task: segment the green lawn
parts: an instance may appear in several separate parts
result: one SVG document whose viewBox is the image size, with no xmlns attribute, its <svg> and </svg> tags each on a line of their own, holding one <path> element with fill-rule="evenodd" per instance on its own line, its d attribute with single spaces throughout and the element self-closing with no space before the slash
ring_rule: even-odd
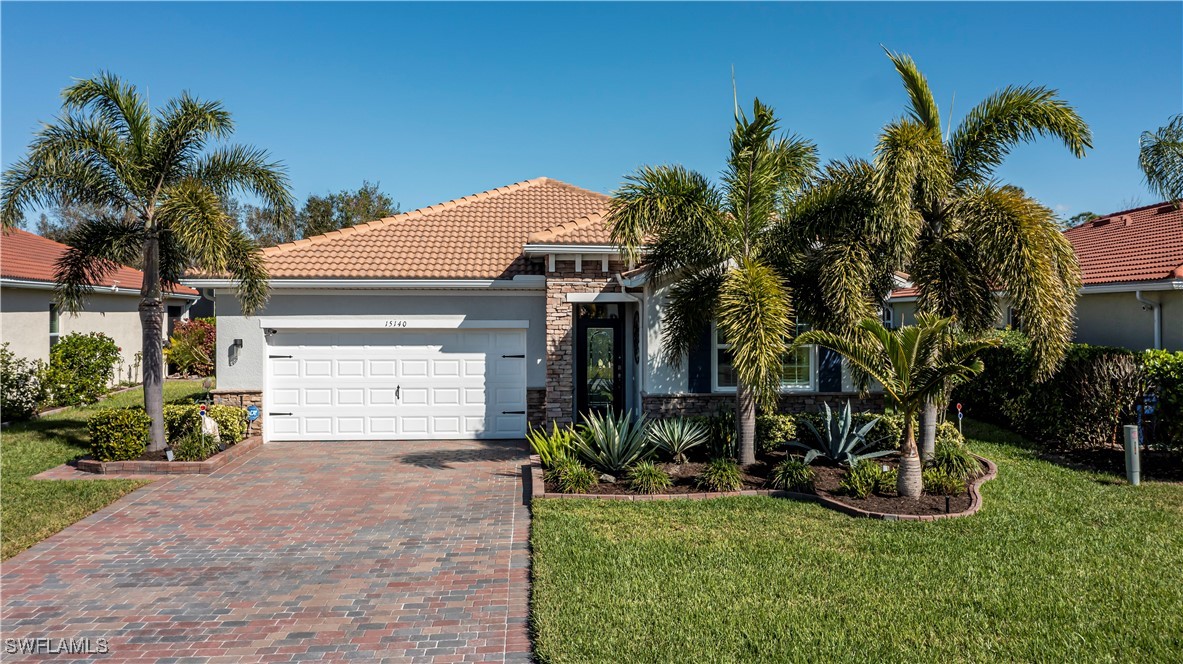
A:
<svg viewBox="0 0 1183 664">
<path fill-rule="evenodd" d="M 103 507 L 146 483 L 132 480 L 93 480 L 59 481 L 31 480 L 31 476 L 84 455 L 89 451 L 86 420 L 97 408 L 142 405 L 142 387 L 110 396 L 97 404 L 70 409 L 29 422 L 16 424 L 0 432 L 0 559 L 6 559 Z M 200 381 L 171 381 L 165 384 L 165 402 L 186 402 L 202 392 Z"/>
<path fill-rule="evenodd" d="M 999 477 L 983 486 L 985 506 L 977 516 L 930 523 L 892 522 L 853 519 L 812 504 L 759 497 L 646 503 L 541 500 L 533 503 L 533 619 L 538 657 L 545 662 L 746 662 L 750 661 L 949 662 L 983 661 L 1110 662 L 1183 660 L 1183 485 L 1150 483 L 1134 489 L 1115 477 L 1070 470 L 1036 459 L 1012 433 L 966 421 L 973 450 L 999 463 Z"/>
</svg>

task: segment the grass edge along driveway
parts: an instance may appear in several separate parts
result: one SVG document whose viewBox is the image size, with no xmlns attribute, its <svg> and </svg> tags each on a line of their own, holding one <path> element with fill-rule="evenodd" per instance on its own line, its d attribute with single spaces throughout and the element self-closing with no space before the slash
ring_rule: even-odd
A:
<svg viewBox="0 0 1183 664">
<path fill-rule="evenodd" d="M 966 422 L 972 450 L 999 463 L 999 478 L 983 485 L 984 509 L 974 517 L 925 523 L 852 519 L 814 504 L 759 497 L 647 502 L 540 500 L 534 502 L 532 531 L 533 569 L 532 622 L 537 654 L 543 662 L 938 661 L 1178 661 L 1183 653 L 1183 484 L 1147 483 L 1135 489 L 1114 476 L 1070 470 L 1038 459 L 1018 436 L 987 425 Z"/>
<path fill-rule="evenodd" d="M 143 405 L 142 386 L 107 397 L 95 404 L 71 408 L 27 422 L 16 423 L 0 432 L 0 559 L 7 559 L 93 513 L 148 482 L 138 480 L 32 480 L 34 475 L 89 453 L 89 436 L 85 422 L 97 409 Z M 165 386 L 165 403 L 188 403 L 203 391 L 200 381 L 168 381 Z"/>
</svg>

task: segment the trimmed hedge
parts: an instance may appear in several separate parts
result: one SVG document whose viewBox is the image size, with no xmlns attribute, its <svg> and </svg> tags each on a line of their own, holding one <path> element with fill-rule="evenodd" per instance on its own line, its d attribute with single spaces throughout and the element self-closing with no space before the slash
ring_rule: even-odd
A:
<svg viewBox="0 0 1183 664">
<path fill-rule="evenodd" d="M 71 406 L 94 403 L 106 394 L 114 378 L 114 370 L 120 358 L 120 349 L 110 337 L 100 332 L 87 333 L 72 333 L 63 337 L 50 350 L 50 362 L 45 374 L 45 385 L 54 406 Z"/>
<path fill-rule="evenodd" d="M 36 415 L 47 397 L 43 379 L 45 367 L 43 362 L 17 357 L 10 349 L 9 343 L 5 342 L 0 346 L 0 421 L 16 421 L 29 419 Z"/>
<path fill-rule="evenodd" d="M 169 441 L 178 441 L 195 431 L 200 432 L 200 405 L 165 405 L 164 410 L 166 436 Z M 235 406 L 219 405 L 207 406 L 208 415 L 218 424 L 221 441 L 228 445 L 237 443 L 245 437 L 247 426 L 246 411 Z"/>
<path fill-rule="evenodd" d="M 1061 366 L 1049 379 L 1037 384 L 1032 378 L 1032 364 L 1030 346 L 1026 336 L 1017 332 L 1002 332 L 1002 345 L 981 352 L 986 371 L 974 379 L 958 387 L 954 393 L 954 401 L 962 403 L 968 415 L 1013 429 L 1045 445 L 1072 448 L 1105 445 L 1119 440 L 1121 424 L 1133 423 L 1133 405 L 1140 393 L 1141 371 L 1138 354 L 1129 349 L 1072 344 Z"/>
<path fill-rule="evenodd" d="M 1155 443 L 1166 447 L 1183 448 L 1183 351 L 1148 350 L 1142 356 L 1142 368 L 1146 384 L 1153 387 L 1159 398 L 1156 426 L 1154 431 Z"/>
<path fill-rule="evenodd" d="M 90 438 L 91 451 L 94 458 L 100 461 L 119 461 L 135 459 L 144 453 L 151 423 L 151 419 L 142 408 L 127 408 L 125 409 L 102 409 L 90 417 L 87 422 Z"/>
</svg>

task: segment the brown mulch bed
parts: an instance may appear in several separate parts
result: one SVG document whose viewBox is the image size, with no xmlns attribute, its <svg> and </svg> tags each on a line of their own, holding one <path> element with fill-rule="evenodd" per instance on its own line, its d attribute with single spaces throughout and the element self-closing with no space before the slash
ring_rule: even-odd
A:
<svg viewBox="0 0 1183 664">
<path fill-rule="evenodd" d="M 865 511 L 906 515 L 930 515 L 946 513 L 946 496 L 926 494 L 917 499 L 899 498 L 893 491 L 883 495 L 873 495 L 862 500 L 841 493 L 838 487 L 846 469 L 834 465 L 826 465 L 819 460 L 812 465 L 815 472 L 815 494 Z M 657 464 L 672 476 L 673 485 L 662 493 L 673 495 L 707 492 L 698 485 L 698 477 L 706 464 L 699 461 L 680 465 L 670 464 Z M 745 469 L 743 489 L 770 489 L 767 479 L 771 469 L 786 457 L 782 452 L 758 459 L 755 465 Z M 642 495 L 630 487 L 624 478 L 617 478 L 616 482 L 600 482 L 587 493 L 594 495 Z M 949 497 L 948 512 L 955 513 L 966 511 L 970 507 L 972 500 L 968 492 Z M 873 460 L 894 469 L 898 464 L 897 457 L 889 456 Z M 546 487 L 547 493 L 558 492 L 557 487 L 548 481 Z"/>
<path fill-rule="evenodd" d="M 1051 462 L 1077 470 L 1093 471 L 1116 475 L 1123 478 L 1126 474 L 1125 455 L 1124 449 L 1119 447 L 1048 451 L 1040 456 Z M 1168 482 L 1183 482 L 1183 451 L 1142 450 L 1141 455 L 1141 479 Z"/>
</svg>

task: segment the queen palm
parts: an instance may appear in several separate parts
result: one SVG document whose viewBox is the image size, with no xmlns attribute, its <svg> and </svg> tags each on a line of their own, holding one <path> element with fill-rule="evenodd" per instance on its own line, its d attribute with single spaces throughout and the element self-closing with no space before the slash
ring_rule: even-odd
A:
<svg viewBox="0 0 1183 664">
<path fill-rule="evenodd" d="M 237 281 L 239 298 L 246 313 L 256 310 L 267 300 L 267 276 L 258 247 L 224 214 L 224 200 L 238 192 L 255 195 L 282 216 L 291 216 L 292 201 L 285 172 L 264 151 L 242 146 L 210 146 L 211 140 L 227 138 L 234 130 L 230 115 L 218 101 L 202 101 L 184 93 L 153 112 L 135 87 L 106 72 L 90 80 L 80 80 L 63 91 L 63 114 L 37 132 L 25 157 L 3 173 L 0 215 L 5 229 L 15 225 L 29 206 L 85 205 L 119 212 L 82 221 L 68 236 L 69 249 L 57 263 L 55 297 L 68 312 L 81 309 L 94 285 L 120 265 L 138 265 L 144 274 L 139 307 L 142 331 L 145 407 L 152 420 L 149 450 L 164 449 L 162 332 L 164 309 L 161 292 L 190 268 L 227 274 Z"/>
<path fill-rule="evenodd" d="M 799 344 L 816 344 L 838 352 L 865 377 L 878 382 L 892 403 L 904 415 L 904 433 L 901 449 L 896 492 L 902 497 L 918 497 L 923 490 L 922 467 L 915 435 L 915 416 L 918 410 L 943 393 L 947 386 L 965 380 L 982 371 L 983 363 L 974 356 L 982 350 L 998 343 L 995 337 L 960 338 L 952 334 L 951 319 L 920 313 L 916 324 L 889 330 L 877 319 L 869 318 L 861 320 L 853 331 L 843 334 L 820 330 L 807 331 L 797 338 Z"/>
<path fill-rule="evenodd" d="M 1083 120 L 1054 90 L 1039 86 L 1005 87 L 972 108 L 957 127 L 944 136 L 937 106 L 926 79 L 909 56 L 889 53 L 909 98 L 906 115 L 889 123 L 881 133 L 872 164 L 835 174 L 827 183 L 844 195 L 807 197 L 801 218 L 814 218 L 813 225 L 798 224 L 802 230 L 834 224 L 861 227 L 847 232 L 854 246 L 871 237 L 863 252 L 888 258 L 878 273 L 904 270 L 918 289 L 917 311 L 950 318 L 959 329 L 975 335 L 993 327 L 1000 311 L 995 293 L 1004 292 L 1024 331 L 1030 335 L 1037 379 L 1047 378 L 1060 362 L 1072 338 L 1074 305 L 1081 278 L 1073 250 L 1059 229 L 1056 214 L 1019 188 L 998 182 L 994 173 L 1014 146 L 1043 137 L 1058 138 L 1074 156 L 1082 157 L 1091 145 L 1091 132 Z M 924 448 L 931 455 L 938 403 L 944 400 L 943 392 L 934 392 L 934 402 L 925 407 Z M 847 300 L 863 293 L 857 282 L 829 284 L 848 293 Z"/>
<path fill-rule="evenodd" d="M 1176 204 L 1183 203 L 1183 113 L 1175 116 L 1164 126 L 1153 132 L 1143 132 L 1140 139 L 1139 163 L 1150 189 L 1157 195 Z"/>
<path fill-rule="evenodd" d="M 737 380 L 737 433 L 741 464 L 754 464 L 755 406 L 775 407 L 779 389 L 782 358 L 795 331 L 789 287 L 768 260 L 775 227 L 784 209 L 814 174 L 818 159 L 814 145 L 801 137 L 781 135 L 772 109 L 756 100 L 750 120 L 737 106 L 729 159 L 718 186 L 703 175 L 679 166 L 644 167 L 628 177 L 611 202 L 608 216 L 614 241 L 634 260 L 644 246 L 649 273 L 654 282 L 675 277 L 664 318 L 664 355 L 678 365 L 693 343 L 715 322 L 719 332 L 730 343 Z"/>
</svg>

